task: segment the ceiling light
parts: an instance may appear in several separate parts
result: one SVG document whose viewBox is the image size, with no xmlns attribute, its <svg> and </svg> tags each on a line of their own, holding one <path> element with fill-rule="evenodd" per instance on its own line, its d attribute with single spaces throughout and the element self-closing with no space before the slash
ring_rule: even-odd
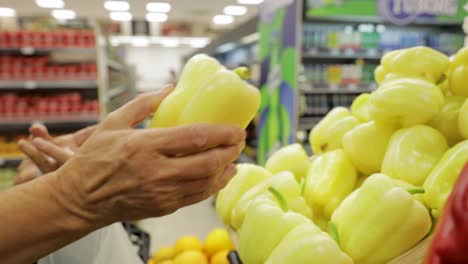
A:
<svg viewBox="0 0 468 264">
<path fill-rule="evenodd" d="M 168 17 L 167 14 L 161 13 L 147 13 L 146 18 L 147 21 L 152 22 L 163 22 L 167 21 Z"/>
<path fill-rule="evenodd" d="M 194 48 L 202 48 L 208 45 L 210 41 L 208 40 L 210 39 L 202 38 L 193 38 L 189 40 L 189 44 Z"/>
<path fill-rule="evenodd" d="M 232 16 L 228 15 L 217 15 L 213 17 L 213 23 L 222 25 L 229 24 L 233 23 L 234 19 Z"/>
<path fill-rule="evenodd" d="M 240 4 L 251 5 L 256 5 L 260 4 L 264 2 L 264 0 L 238 0 L 239 5 Z"/>
<path fill-rule="evenodd" d="M 109 15 L 112 20 L 117 21 L 128 21 L 132 20 L 132 14 L 128 12 L 110 12 L 110 14 Z"/>
<path fill-rule="evenodd" d="M 65 9 L 61 9 L 59 10 L 54 10 L 52 11 L 52 15 L 55 19 L 62 20 L 72 19 L 76 18 L 76 13 L 72 10 Z"/>
<path fill-rule="evenodd" d="M 35 1 L 38 6 L 42 8 L 63 8 L 65 5 L 63 1 L 61 0 L 37 0 Z"/>
<path fill-rule="evenodd" d="M 128 11 L 130 8 L 130 6 L 128 2 L 124 1 L 106 1 L 104 4 L 105 9 L 109 10 L 110 11 Z"/>
<path fill-rule="evenodd" d="M 148 38 L 144 37 L 135 37 L 131 39 L 131 44 L 136 47 L 145 47 L 149 46 L 150 42 Z"/>
<path fill-rule="evenodd" d="M 180 45 L 180 41 L 178 39 L 174 38 L 169 38 L 167 39 L 163 39 L 161 43 L 164 47 L 178 47 Z"/>
<path fill-rule="evenodd" d="M 224 8 L 224 12 L 226 15 L 230 15 L 239 16 L 243 15 L 247 13 L 247 9 L 245 6 L 241 6 L 229 5 Z"/>
<path fill-rule="evenodd" d="M 166 13 L 170 11 L 171 10 L 171 6 L 169 3 L 159 2 L 151 2 L 146 5 L 146 10 L 149 12 L 153 12 Z"/>
<path fill-rule="evenodd" d="M 16 11 L 13 9 L 12 8 L 0 7 L 0 17 L 14 17 L 16 15 Z"/>
</svg>

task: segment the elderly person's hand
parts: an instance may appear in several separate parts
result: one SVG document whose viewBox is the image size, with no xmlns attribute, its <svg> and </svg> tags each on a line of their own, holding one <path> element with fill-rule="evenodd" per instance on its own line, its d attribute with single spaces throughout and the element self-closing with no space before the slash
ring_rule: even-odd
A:
<svg viewBox="0 0 468 264">
<path fill-rule="evenodd" d="M 34 179 L 42 174 L 52 172 L 56 170 L 71 157 L 78 148 L 89 136 L 94 131 L 95 126 L 89 127 L 78 131 L 74 133 L 64 135 L 56 137 L 52 137 L 45 126 L 41 124 L 33 124 L 29 130 L 30 132 L 30 139 L 37 141 L 36 148 L 30 140 L 22 140 L 19 143 L 19 149 L 27 156 L 21 163 L 18 168 L 18 173 L 15 179 L 15 185 L 23 183 Z"/>
<path fill-rule="evenodd" d="M 234 163 L 244 146 L 245 133 L 241 128 L 223 125 L 196 124 L 170 128 L 140 129 L 131 128 L 155 111 L 161 100 L 171 91 L 169 88 L 159 92 L 142 95 L 108 116 L 68 161 L 56 171 L 56 180 L 57 200 L 82 220 L 103 225 L 122 220 L 133 220 L 169 214 L 182 207 L 204 200 L 225 186 L 235 173 Z M 32 142 L 37 149 L 45 149 L 44 140 L 36 138 Z"/>
</svg>

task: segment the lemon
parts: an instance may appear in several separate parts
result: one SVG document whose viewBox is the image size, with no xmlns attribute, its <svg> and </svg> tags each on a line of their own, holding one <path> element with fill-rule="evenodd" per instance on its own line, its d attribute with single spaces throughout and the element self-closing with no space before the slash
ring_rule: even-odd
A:
<svg viewBox="0 0 468 264">
<path fill-rule="evenodd" d="M 198 251 L 202 251 L 203 247 L 202 243 L 197 237 L 193 236 L 186 236 L 179 238 L 176 242 L 174 246 L 174 255 L 177 255 L 182 252 L 192 250 Z"/>
<path fill-rule="evenodd" d="M 153 261 L 156 263 L 162 262 L 164 260 L 169 260 L 173 258 L 174 254 L 174 248 L 172 247 L 167 246 L 159 249 L 153 257 Z"/>
<path fill-rule="evenodd" d="M 183 252 L 176 256 L 176 257 L 173 262 L 173 264 L 208 264 L 208 260 L 206 256 L 200 251 L 196 250 L 189 250 Z"/>
<path fill-rule="evenodd" d="M 230 264 L 229 260 L 228 259 L 229 250 L 223 250 L 213 255 L 211 259 L 210 264 Z"/>
<path fill-rule="evenodd" d="M 209 234 L 206 239 L 205 244 L 205 252 L 206 252 L 208 256 L 212 256 L 218 252 L 225 250 L 232 250 L 234 249 L 234 245 L 227 230 L 226 230 L 222 228 L 217 228 L 212 231 Z"/>
</svg>

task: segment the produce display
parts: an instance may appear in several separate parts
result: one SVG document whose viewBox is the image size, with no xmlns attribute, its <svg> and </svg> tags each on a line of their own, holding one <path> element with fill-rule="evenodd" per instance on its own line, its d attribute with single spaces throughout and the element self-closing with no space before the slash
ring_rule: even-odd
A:
<svg viewBox="0 0 468 264">
<path fill-rule="evenodd" d="M 215 59 L 203 54 L 199 54 L 191 58 L 184 67 L 179 81 L 174 91 L 163 100 L 154 115 L 151 127 L 169 127 L 179 125 L 197 123 L 231 124 L 246 128 L 247 126 L 254 117 L 260 106 L 260 93 L 257 88 L 242 80 L 250 75 L 248 68 L 239 68 L 233 71 L 227 69 Z"/>
<path fill-rule="evenodd" d="M 66 48 L 70 47 L 89 48 L 94 48 L 96 40 L 93 31 L 89 30 L 64 30 L 42 31 L 34 31 L 20 30 L 18 31 L 6 31 L 0 32 L 0 48 L 20 48 L 24 47 L 41 48 Z"/>
<path fill-rule="evenodd" d="M 461 77 L 457 71 L 463 72 L 468 64 L 468 49 L 459 50 L 452 61 L 445 55 L 425 46 L 389 52 L 385 55 L 375 73 L 380 88 L 370 94 L 364 94 L 356 98 L 350 109 L 339 107 L 335 108 L 312 129 L 309 140 L 314 156 L 306 158 L 304 150 L 300 145 L 289 145 L 272 154 L 265 166 L 238 164 L 238 172 L 227 186 L 220 191 L 216 203 L 216 209 L 223 222 L 237 231 L 239 242 L 239 255 L 244 264 L 303 263 L 343 263 L 374 264 L 387 263 L 411 249 L 431 233 L 463 168 L 468 162 L 468 101 L 467 97 L 468 87 L 455 84 Z"/>
<path fill-rule="evenodd" d="M 204 243 L 194 236 L 186 236 L 179 238 L 173 246 L 166 246 L 159 249 L 146 264 L 229 264 L 227 257 L 230 251 L 234 249 L 234 245 L 229 235 L 227 230 L 220 228 L 216 228 L 210 232 L 206 238 Z"/>
</svg>

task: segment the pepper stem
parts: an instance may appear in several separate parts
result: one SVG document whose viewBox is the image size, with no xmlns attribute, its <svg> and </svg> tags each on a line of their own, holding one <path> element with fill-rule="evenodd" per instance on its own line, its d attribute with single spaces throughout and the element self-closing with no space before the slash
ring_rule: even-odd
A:
<svg viewBox="0 0 468 264">
<path fill-rule="evenodd" d="M 239 67 L 235 69 L 234 68 L 234 72 L 241 78 L 245 80 L 251 78 L 251 72 L 249 68 L 247 67 Z"/>
<path fill-rule="evenodd" d="M 340 244 L 340 240 L 338 232 L 336 227 L 335 224 L 333 224 L 330 220 L 328 224 L 329 226 L 329 231 L 332 238 L 336 241 L 339 246 Z"/>
<path fill-rule="evenodd" d="M 301 191 L 301 196 L 303 196 L 305 191 L 306 184 L 305 177 L 304 177 L 302 178 L 301 179 L 300 185 Z"/>
<path fill-rule="evenodd" d="M 268 189 L 278 201 L 281 209 L 286 212 L 289 210 L 289 207 L 287 202 L 283 195 L 276 189 L 273 187 L 269 187 L 269 189 Z"/>
<path fill-rule="evenodd" d="M 413 195 L 416 194 L 420 194 L 425 193 L 425 189 L 422 187 L 414 187 L 416 188 L 411 188 L 407 189 L 408 192 Z"/>
</svg>

